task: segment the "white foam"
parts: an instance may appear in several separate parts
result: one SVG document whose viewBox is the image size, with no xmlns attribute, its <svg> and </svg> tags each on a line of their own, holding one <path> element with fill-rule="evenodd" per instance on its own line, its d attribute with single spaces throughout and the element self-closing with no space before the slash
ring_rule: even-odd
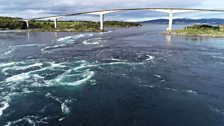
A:
<svg viewBox="0 0 224 126">
<path fill-rule="evenodd" d="M 35 91 L 31 91 L 27 89 L 29 88 L 25 88 L 22 90 L 22 94 L 26 94 L 33 93 Z"/>
<path fill-rule="evenodd" d="M 4 101 L 4 103 L 3 101 L 0 105 L 3 107 L 0 107 L 0 116 L 4 115 L 3 114 L 3 111 L 9 107 L 9 103 Z"/>
<path fill-rule="evenodd" d="M 183 92 L 194 94 L 196 95 L 198 93 L 195 91 L 191 90 L 187 90 Z"/>
<path fill-rule="evenodd" d="M 23 68 L 24 69 L 30 68 L 33 67 L 40 67 L 44 64 L 40 63 L 35 63 L 30 65 L 29 65 Z"/>
<path fill-rule="evenodd" d="M 102 66 L 111 65 L 123 65 L 121 64 L 130 65 L 141 65 L 145 63 L 143 62 L 136 62 L 138 63 L 130 62 L 121 61 L 117 62 L 113 62 L 107 63 L 103 63 L 99 64 Z"/>
<path fill-rule="evenodd" d="M 124 60 L 115 58 L 111 58 L 109 59 L 102 59 L 104 60 L 115 61 L 122 62 L 126 62 L 128 60 Z"/>
<path fill-rule="evenodd" d="M 41 49 L 42 52 L 45 52 L 50 53 L 50 51 L 47 51 L 50 49 L 62 47 L 66 45 L 67 44 L 57 44 L 59 45 L 48 46 Z"/>
<path fill-rule="evenodd" d="M 84 45 L 99 45 L 100 43 L 101 41 L 102 43 L 102 38 L 92 38 L 94 39 L 89 39 L 82 42 Z"/>
<path fill-rule="evenodd" d="M 1 62 L 0 67 L 6 67 L 11 66 L 16 64 L 16 62 L 12 62 L 8 63 L 2 63 Z"/>
<path fill-rule="evenodd" d="M 148 61 L 152 60 L 156 57 L 150 55 L 146 55 L 148 58 L 145 60 Z"/>
<path fill-rule="evenodd" d="M 65 40 L 73 38 L 71 37 L 73 36 L 69 36 L 65 37 L 57 39 L 57 41 L 61 42 L 59 41 L 65 41 Z"/>
<path fill-rule="evenodd" d="M 155 88 L 155 86 L 153 85 L 140 85 L 144 87 Z"/>
<path fill-rule="evenodd" d="M 30 77 L 29 73 L 23 73 L 21 74 L 15 75 L 8 78 L 7 77 L 5 81 L 8 82 L 20 82 L 25 80 L 29 78 L 30 78 Z"/>
<path fill-rule="evenodd" d="M 42 67 L 43 64 L 41 63 L 26 64 L 23 62 L 11 62 L 13 63 L 3 64 L 2 67 L 3 67 L 2 72 L 4 72 L 8 70 L 23 70 L 34 67 Z"/>
<path fill-rule="evenodd" d="M 29 124 L 33 126 L 35 126 L 38 121 L 35 121 L 39 118 L 35 116 L 26 116 L 24 117 L 14 121 L 9 122 L 4 126 L 8 126 L 15 125 L 17 126 L 18 123 L 25 121 Z"/>
<path fill-rule="evenodd" d="M 91 79 L 94 75 L 94 72 L 92 71 L 88 71 L 84 73 L 86 74 L 83 75 L 84 78 L 80 80 L 79 80 L 72 84 L 73 85 L 80 85 Z"/>
<path fill-rule="evenodd" d="M 213 109 L 214 111 L 219 113 L 223 115 L 224 115 L 224 112 L 223 112 L 218 109 Z"/>
<path fill-rule="evenodd" d="M 16 48 L 12 48 L 2 54 L 2 56 L 6 56 L 12 53 L 15 49 Z"/>
<path fill-rule="evenodd" d="M 58 119 L 58 121 L 62 121 L 66 118 L 65 117 L 61 117 L 63 118 Z"/>
<path fill-rule="evenodd" d="M 51 93 L 47 93 L 45 96 L 49 98 L 51 98 L 55 100 L 60 103 L 61 107 L 61 110 L 63 114 L 69 114 L 71 110 L 70 109 L 67 104 L 71 103 L 73 101 L 71 100 L 67 100 L 69 99 L 64 100 L 64 102 L 60 99 L 58 97 L 52 96 L 52 94 Z"/>
<path fill-rule="evenodd" d="M 165 80 L 161 80 L 158 82 L 162 82 L 160 83 L 165 82 Z"/>
<path fill-rule="evenodd" d="M 99 45 L 101 43 L 97 41 L 91 42 L 87 40 L 86 40 L 82 42 L 84 45 Z"/>
<path fill-rule="evenodd" d="M 97 65 L 85 64 L 81 64 L 81 65 L 73 69 L 74 71 L 86 68 L 89 68 L 99 66 Z"/>
<path fill-rule="evenodd" d="M 161 78 L 161 75 L 155 74 L 154 76 L 158 78 Z"/>
<path fill-rule="evenodd" d="M 46 47 L 41 49 L 41 51 L 47 53 L 51 53 L 51 51 L 47 51 L 50 49 L 62 47 L 67 45 L 70 44 L 74 43 L 75 41 L 76 40 L 83 37 L 90 37 L 94 35 L 92 34 L 80 34 L 72 36 L 61 37 L 63 38 L 58 38 L 56 41 L 61 43 L 59 44 L 48 46 Z"/>
<path fill-rule="evenodd" d="M 68 100 L 65 100 L 65 102 L 61 103 L 61 107 L 62 113 L 67 114 L 71 113 L 70 112 L 70 109 L 67 105 Z"/>
<path fill-rule="evenodd" d="M 165 88 L 163 89 L 168 90 L 176 92 L 188 93 L 196 95 L 198 93 L 196 91 L 190 90 L 182 90 L 171 88 Z"/>
<path fill-rule="evenodd" d="M 67 66 L 63 65 L 63 63 L 60 63 L 50 62 L 51 68 L 61 68 L 65 67 Z"/>
<path fill-rule="evenodd" d="M 62 103 L 60 99 L 54 96 L 53 97 L 51 93 L 47 93 L 45 96 L 49 98 L 51 98 L 55 100 L 60 103 Z"/>
<path fill-rule="evenodd" d="M 179 90 L 172 88 L 165 88 L 165 90 L 168 90 L 176 92 Z"/>
<path fill-rule="evenodd" d="M 93 34 L 89 34 L 87 33 L 85 34 L 80 34 L 72 36 L 68 36 L 61 38 L 57 39 L 58 42 L 75 42 L 73 41 L 83 37 L 89 37 L 93 36 Z"/>
<path fill-rule="evenodd" d="M 220 56 L 212 56 L 213 58 L 224 59 L 224 57 Z"/>
<path fill-rule="evenodd" d="M 61 85 L 73 86 L 77 86 L 82 84 L 86 82 L 91 79 L 94 75 L 94 72 L 93 71 L 89 71 L 89 70 L 83 72 L 82 75 L 83 79 L 77 80 L 73 82 L 65 82 L 61 80 L 65 79 L 63 78 L 70 75 L 68 74 L 71 70 L 67 71 L 66 73 L 61 75 L 61 76 L 56 79 L 56 83 L 57 82 Z"/>
<path fill-rule="evenodd" d="M 12 123 L 10 122 L 6 122 L 8 123 L 3 126 L 11 126 Z"/>
<path fill-rule="evenodd" d="M 28 69 L 34 67 L 40 67 L 44 64 L 40 63 L 34 63 L 34 64 L 22 66 L 15 66 L 8 68 L 10 69 L 19 70 L 23 70 Z"/>
</svg>

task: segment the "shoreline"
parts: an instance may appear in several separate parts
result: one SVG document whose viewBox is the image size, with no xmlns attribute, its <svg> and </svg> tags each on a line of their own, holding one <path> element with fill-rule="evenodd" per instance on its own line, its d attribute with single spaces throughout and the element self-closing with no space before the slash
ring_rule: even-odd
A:
<svg viewBox="0 0 224 126">
<path fill-rule="evenodd" d="M 204 37 L 219 38 L 224 38 L 224 34 L 222 35 L 207 34 L 196 34 L 182 33 L 174 31 L 165 31 L 161 33 L 161 34 L 165 35 L 178 36 L 193 37 Z"/>
<path fill-rule="evenodd" d="M 51 28 L 53 29 L 13 29 L 7 30 L 9 29 L 5 30 L 0 30 L 0 32 L 3 32 L 1 33 L 6 32 L 106 32 L 106 30 L 100 30 L 96 29 L 88 30 L 90 29 L 84 30 L 78 30 L 70 28 L 64 29 L 55 29 Z M 142 25 L 138 26 L 134 26 L 126 27 L 107 27 L 104 29 L 123 29 L 135 27 L 141 27 Z"/>
<path fill-rule="evenodd" d="M 164 32 L 164 34 L 169 35 L 181 36 L 198 37 L 203 37 L 224 38 L 224 26 L 222 25 L 194 25 L 190 26 L 186 26 L 185 28 L 177 30 L 168 31 Z"/>
</svg>

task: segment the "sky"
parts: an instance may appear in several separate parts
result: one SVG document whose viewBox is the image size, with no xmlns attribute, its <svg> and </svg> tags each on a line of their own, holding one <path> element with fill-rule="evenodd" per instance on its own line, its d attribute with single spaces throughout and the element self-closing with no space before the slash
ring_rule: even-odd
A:
<svg viewBox="0 0 224 126">
<path fill-rule="evenodd" d="M 0 0 L 0 16 L 22 17 L 27 19 L 32 18 L 47 16 L 57 15 L 69 13 L 75 13 L 85 11 L 101 10 L 105 9 L 126 8 L 135 8 L 154 7 L 158 7 L 158 8 L 162 7 L 185 8 L 190 8 L 213 9 L 222 9 L 224 4 L 224 0 Z M 133 12 L 129 12 L 115 13 L 106 15 L 106 20 L 113 20 L 136 21 L 140 21 L 153 19 L 164 18 L 168 18 L 168 15 L 164 13 L 148 11 L 137 11 Z M 205 12 L 207 13 L 197 12 L 193 12 L 189 13 L 183 13 L 174 15 L 175 18 L 193 18 L 197 19 L 202 18 L 224 18 L 224 14 L 218 13 L 214 13 Z M 78 16 L 65 18 L 62 20 L 98 20 L 98 16 L 86 15 Z"/>
</svg>

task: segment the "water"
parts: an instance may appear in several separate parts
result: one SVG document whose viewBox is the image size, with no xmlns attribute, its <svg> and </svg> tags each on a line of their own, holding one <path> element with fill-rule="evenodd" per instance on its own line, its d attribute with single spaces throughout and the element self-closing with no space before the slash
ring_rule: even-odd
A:
<svg viewBox="0 0 224 126">
<path fill-rule="evenodd" d="M 105 33 L 37 33 L 28 33 L 4 32 L 0 33 L 0 126 L 99 126 L 147 126 L 151 125 L 162 126 L 224 126 L 224 81 L 223 77 L 224 69 L 224 38 L 210 38 L 188 37 L 166 36 L 159 33 L 167 27 L 163 25 L 150 25 L 138 28 L 120 29 L 110 29 Z"/>
</svg>

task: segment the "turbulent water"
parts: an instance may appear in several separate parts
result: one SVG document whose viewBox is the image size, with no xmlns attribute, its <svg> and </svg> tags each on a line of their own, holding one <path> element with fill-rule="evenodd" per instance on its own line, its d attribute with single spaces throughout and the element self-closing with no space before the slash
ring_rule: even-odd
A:
<svg viewBox="0 0 224 126">
<path fill-rule="evenodd" d="M 158 25 L 154 26 L 150 25 L 136 28 L 122 29 L 108 29 L 108 32 L 102 33 L 35 33 L 4 32 L 0 33 L 0 126 L 148 126 L 152 125 L 157 126 L 224 126 L 224 38 L 216 38 L 180 37 L 162 35 L 159 33 L 167 27 Z"/>
</svg>

